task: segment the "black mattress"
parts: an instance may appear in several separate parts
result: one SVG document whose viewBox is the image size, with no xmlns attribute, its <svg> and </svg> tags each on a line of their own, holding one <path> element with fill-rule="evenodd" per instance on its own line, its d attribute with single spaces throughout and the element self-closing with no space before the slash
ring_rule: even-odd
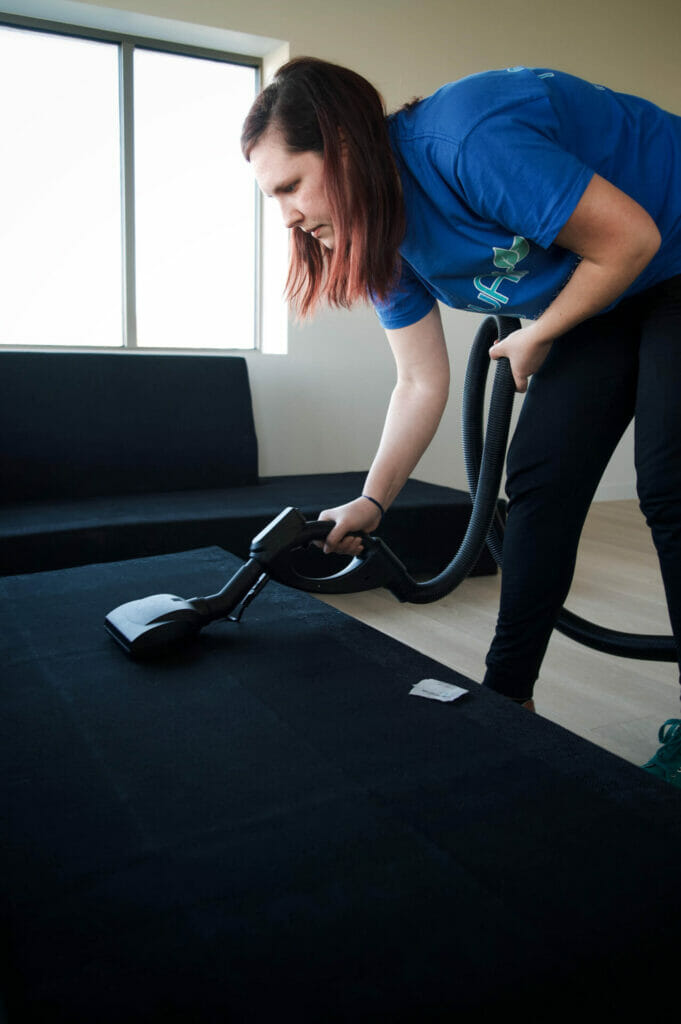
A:
<svg viewBox="0 0 681 1024">
<path fill-rule="evenodd" d="M 157 663 L 133 663 L 103 631 L 104 614 L 122 602 L 162 591 L 186 597 L 215 592 L 240 563 L 215 547 L 188 553 L 0 580 L 1 762 L 3 825 L 0 871 L 3 946 L 2 983 L 8 1021 L 120 1024 L 157 1021 L 210 1022 L 419 1022 L 481 1019 L 523 1008 L 544 1021 L 620 1011 L 642 996 L 658 1011 L 674 998 L 678 932 L 681 792 L 310 597 L 270 583 L 238 623 L 213 623 L 193 645 Z M 449 705 L 410 696 L 411 685 L 431 676 L 466 687 L 468 695 Z"/>
</svg>

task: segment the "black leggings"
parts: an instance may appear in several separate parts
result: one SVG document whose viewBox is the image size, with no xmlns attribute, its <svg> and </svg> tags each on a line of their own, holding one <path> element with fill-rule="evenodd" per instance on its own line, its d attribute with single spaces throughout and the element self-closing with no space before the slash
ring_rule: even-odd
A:
<svg viewBox="0 0 681 1024">
<path fill-rule="evenodd" d="M 485 685 L 517 700 L 530 699 L 553 627 L 571 586 L 579 539 L 592 498 L 613 451 L 631 419 L 635 416 L 635 458 L 638 496 L 657 549 L 676 648 L 681 648 L 681 275 L 620 303 L 613 311 L 587 321 L 556 341 L 540 371 L 531 379 L 507 459 L 508 518 L 504 540 L 501 600 L 495 636 L 486 660 Z"/>
</svg>

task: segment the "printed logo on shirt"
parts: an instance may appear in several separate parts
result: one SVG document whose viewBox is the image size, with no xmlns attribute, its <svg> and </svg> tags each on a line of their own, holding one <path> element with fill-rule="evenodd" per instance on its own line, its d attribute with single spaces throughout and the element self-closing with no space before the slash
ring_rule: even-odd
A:
<svg viewBox="0 0 681 1024">
<path fill-rule="evenodd" d="M 514 236 L 513 242 L 510 248 L 493 247 L 493 266 L 503 272 L 499 274 L 492 273 L 476 276 L 473 283 L 477 291 L 477 299 L 487 304 L 483 307 L 469 304 L 467 308 L 472 311 L 484 313 L 501 310 L 509 301 L 509 297 L 501 289 L 505 284 L 515 285 L 529 273 L 525 270 L 516 271 L 516 266 L 530 253 L 530 246 L 527 240 L 521 236 Z"/>
</svg>

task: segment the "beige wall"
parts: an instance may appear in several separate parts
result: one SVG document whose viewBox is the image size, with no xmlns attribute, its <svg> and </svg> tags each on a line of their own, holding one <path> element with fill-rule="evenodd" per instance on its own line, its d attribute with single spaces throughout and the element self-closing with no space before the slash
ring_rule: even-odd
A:
<svg viewBox="0 0 681 1024">
<path fill-rule="evenodd" d="M 450 78 L 491 67 L 522 63 L 551 65 L 645 95 L 681 112 L 681 80 L 678 50 L 681 8 L 677 0 L 572 0 L 568 3 L 551 0 L 516 0 L 508 4 L 492 0 L 259 0 L 88 0 L 94 6 L 114 8 L 289 40 L 292 55 L 309 53 L 350 65 L 381 87 L 389 103 L 397 104 L 411 93 L 429 91 Z"/>
<path fill-rule="evenodd" d="M 483 69 L 518 64 L 554 66 L 625 91 L 639 93 L 681 114 L 681 75 L 678 44 L 681 37 L 681 5 L 678 0 L 570 0 L 514 0 L 513 4 L 487 0 L 230 0 L 96 0 L 94 5 L 272 37 L 289 42 L 291 55 L 308 53 L 351 66 L 378 85 L 390 107 L 439 87 L 444 81 Z M 326 313 L 307 326 L 291 325 L 288 356 L 248 355 L 260 444 L 260 468 L 263 475 L 366 468 L 374 450 L 394 375 L 385 339 L 371 311 L 361 310 L 350 313 Z M 415 475 L 437 482 L 466 486 L 459 437 L 460 389 L 468 346 L 478 320 L 476 316 L 447 310 L 444 317 L 454 372 L 454 384 L 445 422 Z M 600 495 L 606 498 L 634 494 L 630 437 L 626 438 L 609 468 Z"/>
</svg>

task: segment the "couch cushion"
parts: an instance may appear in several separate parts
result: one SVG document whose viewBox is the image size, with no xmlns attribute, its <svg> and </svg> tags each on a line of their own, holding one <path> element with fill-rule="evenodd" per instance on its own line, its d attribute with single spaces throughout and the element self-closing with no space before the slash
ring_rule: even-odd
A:
<svg viewBox="0 0 681 1024">
<path fill-rule="evenodd" d="M 257 481 L 257 447 L 246 361 L 243 357 L 129 352 L 11 352 L 0 352 L 0 501 L 4 504 L 29 500 L 48 500 L 240 486 Z"/>
<path fill-rule="evenodd" d="M 266 478 L 254 486 L 225 489 L 104 497 L 66 501 L 34 502 L 0 508 L 0 576 L 185 550 L 208 545 L 218 545 L 246 559 L 252 537 L 289 504 L 299 508 L 308 519 L 316 518 L 321 511 L 349 500 L 360 492 L 366 473 L 352 473 L 297 475 Z M 467 528 L 471 507 L 467 492 L 409 479 L 384 520 L 378 532 L 413 574 L 432 574 L 440 571 L 452 558 Z M 474 573 L 493 574 L 497 567 L 486 548 Z M 327 574 L 344 564 L 312 551 L 310 558 L 324 558 L 322 574 Z"/>
</svg>

